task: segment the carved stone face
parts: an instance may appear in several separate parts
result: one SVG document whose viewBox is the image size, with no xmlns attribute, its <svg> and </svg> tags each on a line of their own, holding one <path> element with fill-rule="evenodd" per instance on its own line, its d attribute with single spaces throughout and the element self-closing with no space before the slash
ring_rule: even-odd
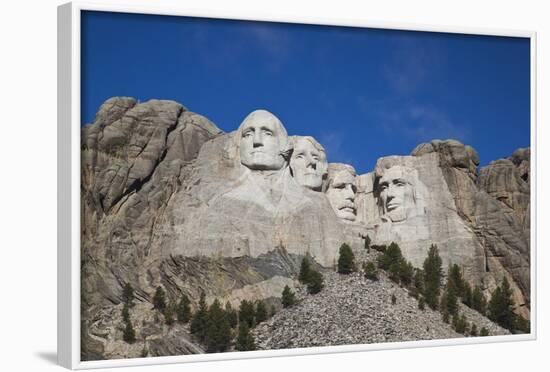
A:
<svg viewBox="0 0 550 372">
<path fill-rule="evenodd" d="M 240 138 L 239 148 L 241 163 L 252 170 L 278 170 L 283 168 L 285 161 L 283 154 L 286 148 L 288 141 L 287 133 L 279 119 L 267 111 L 263 110 L 257 110 L 247 116 L 239 128 Z"/>
<path fill-rule="evenodd" d="M 410 214 L 415 211 L 414 189 L 408 176 L 406 171 L 401 166 L 393 166 L 385 171 L 379 182 L 379 194 L 383 215 L 394 222 L 400 222 L 407 219 Z"/>
<path fill-rule="evenodd" d="M 356 187 L 354 183 L 355 179 L 355 172 L 351 166 L 336 168 L 338 169 L 331 168 L 332 163 L 329 167 L 329 177 L 328 187 L 326 191 L 326 195 L 334 211 L 339 218 L 349 221 L 355 221 L 356 217 L 356 210 L 355 201 Z"/>
<path fill-rule="evenodd" d="M 298 183 L 303 186 L 313 190 L 320 191 L 323 183 L 323 179 L 327 174 L 328 164 L 326 158 L 326 154 L 323 148 L 312 137 L 291 137 L 294 139 L 293 144 L 294 149 L 290 161 L 290 166 Z"/>
</svg>

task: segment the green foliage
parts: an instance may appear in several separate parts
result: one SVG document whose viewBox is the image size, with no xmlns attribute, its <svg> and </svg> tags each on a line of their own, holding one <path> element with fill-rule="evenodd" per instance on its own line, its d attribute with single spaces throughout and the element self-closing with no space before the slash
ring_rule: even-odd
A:
<svg viewBox="0 0 550 372">
<path fill-rule="evenodd" d="M 337 268 L 338 273 L 343 274 L 349 274 L 356 271 L 355 258 L 351 248 L 347 243 L 343 243 L 339 249 L 338 270 Z"/>
<path fill-rule="evenodd" d="M 395 305 L 397 300 L 395 295 L 393 294 L 392 293 L 391 299 L 392 305 Z"/>
<path fill-rule="evenodd" d="M 458 310 L 458 304 L 456 292 L 456 288 L 448 282 L 445 290 L 441 297 L 440 309 L 447 312 L 451 315 L 456 315 Z"/>
<path fill-rule="evenodd" d="M 473 337 L 479 336 L 478 335 L 477 325 L 474 323 L 472 323 L 470 331 L 470 335 Z"/>
<path fill-rule="evenodd" d="M 282 304 L 284 308 L 286 308 L 292 306 L 296 303 L 296 300 L 294 292 L 287 286 L 289 285 L 285 285 L 285 286 L 282 293 Z"/>
<path fill-rule="evenodd" d="M 264 301 L 260 300 L 258 300 L 256 306 L 256 312 L 255 314 L 256 324 L 258 324 L 268 319 L 268 315 L 266 306 L 265 305 Z"/>
<path fill-rule="evenodd" d="M 454 328 L 457 333 L 466 334 L 468 330 L 467 328 L 468 324 L 466 318 L 464 314 L 460 315 L 460 316 L 457 314 L 453 316 L 453 324 Z"/>
<path fill-rule="evenodd" d="M 422 269 L 415 268 L 414 270 L 414 274 L 412 284 L 410 290 L 412 293 L 413 297 L 417 298 L 423 294 L 424 290 L 424 273 Z"/>
<path fill-rule="evenodd" d="M 199 306 L 197 310 L 191 320 L 190 330 L 192 334 L 195 334 L 202 343 L 206 340 L 206 335 L 208 324 L 208 309 L 206 303 L 205 297 L 205 293 L 202 291 L 199 302 Z"/>
<path fill-rule="evenodd" d="M 516 322 L 516 331 L 520 333 L 530 333 L 530 322 L 522 316 L 521 315 L 517 315 Z"/>
<path fill-rule="evenodd" d="M 457 297 L 463 297 L 464 285 L 464 281 L 463 277 L 462 272 L 457 264 L 449 265 L 447 283 L 447 287 L 452 289 Z"/>
<path fill-rule="evenodd" d="M 501 326 L 511 331 L 515 330 L 516 316 L 513 311 L 514 305 L 512 298 L 512 292 L 508 280 L 504 276 L 502 282 L 496 289 L 495 289 L 488 304 L 488 317 Z"/>
<path fill-rule="evenodd" d="M 473 308 L 473 295 L 471 287 L 468 282 L 464 281 L 464 285 L 462 298 L 462 302 L 467 306 L 471 308 Z"/>
<path fill-rule="evenodd" d="M 392 265 L 399 265 L 403 259 L 402 253 L 399 246 L 396 243 L 392 242 L 377 259 L 379 268 L 388 271 L 390 270 Z M 398 268 L 396 268 L 395 271 L 398 272 Z"/>
<path fill-rule="evenodd" d="M 424 297 L 421 296 L 418 301 L 418 308 L 423 311 L 425 308 L 425 302 Z"/>
<path fill-rule="evenodd" d="M 173 304 L 169 304 L 171 305 L 166 306 L 163 312 L 165 323 L 169 326 L 173 325 L 175 318 L 176 310 L 174 305 Z"/>
<path fill-rule="evenodd" d="M 405 286 L 409 286 L 412 282 L 414 274 L 414 269 L 411 263 L 404 259 L 400 262 L 399 271 L 399 278 L 401 283 Z"/>
<path fill-rule="evenodd" d="M 429 307 L 433 309 L 437 308 L 439 293 L 440 295 L 440 289 L 442 274 L 442 261 L 439 255 L 438 250 L 436 245 L 432 245 L 428 251 L 428 255 L 423 264 L 424 278 L 424 294 L 425 300 Z"/>
<path fill-rule="evenodd" d="M 363 268 L 364 274 L 366 278 L 375 281 L 379 280 L 378 279 L 378 272 L 375 264 L 371 261 L 367 262 L 363 262 Z"/>
<path fill-rule="evenodd" d="M 236 327 L 238 323 L 238 316 L 237 312 L 232 306 L 229 301 L 228 303 L 227 301 L 225 308 L 225 310 L 226 316 L 232 329 L 236 328 Z"/>
<path fill-rule="evenodd" d="M 377 245 L 371 244 L 370 248 L 374 249 L 376 251 L 383 253 L 387 250 L 387 246 L 385 245 Z"/>
<path fill-rule="evenodd" d="M 254 305 L 253 303 L 246 300 L 242 300 L 240 305 L 239 312 L 239 322 L 246 322 L 249 328 L 253 328 L 255 325 L 255 310 Z"/>
<path fill-rule="evenodd" d="M 191 316 L 190 300 L 189 299 L 187 295 L 183 294 L 182 294 L 181 298 L 177 306 L 176 312 L 177 314 L 177 319 L 179 322 L 186 323 L 190 320 Z"/>
<path fill-rule="evenodd" d="M 488 330 L 484 327 L 482 327 L 482 329 L 480 331 L 480 336 L 489 336 L 489 334 Z"/>
<path fill-rule="evenodd" d="M 134 291 L 130 283 L 126 283 L 123 289 L 123 295 L 122 293 L 123 301 L 124 303 L 130 307 L 134 307 L 133 299 L 134 301 Z"/>
<path fill-rule="evenodd" d="M 156 289 L 156 290 L 155 294 L 153 298 L 153 302 L 154 308 L 162 312 L 166 307 L 166 296 L 164 290 L 159 285 Z"/>
<path fill-rule="evenodd" d="M 131 344 L 133 344 L 136 340 L 135 330 L 134 329 L 131 322 L 129 321 L 124 323 L 126 323 L 126 325 L 123 334 L 123 340 L 128 343 Z"/>
<path fill-rule="evenodd" d="M 371 238 L 367 235 L 364 240 L 364 248 L 368 251 L 366 252 L 370 252 L 371 242 Z"/>
<path fill-rule="evenodd" d="M 304 257 L 301 262 L 300 270 L 299 275 L 299 281 L 304 284 L 306 284 L 309 282 L 309 278 L 311 271 L 311 265 L 308 258 Z"/>
<path fill-rule="evenodd" d="M 130 321 L 129 308 L 128 304 L 126 302 L 122 310 L 122 317 L 125 323 Z"/>
<path fill-rule="evenodd" d="M 149 351 L 146 346 L 145 344 L 141 352 L 140 356 L 143 358 L 144 358 L 148 357 L 149 353 Z"/>
<path fill-rule="evenodd" d="M 275 305 L 272 305 L 270 311 L 270 317 L 273 317 L 276 313 L 277 311 Z"/>
<path fill-rule="evenodd" d="M 309 281 L 307 285 L 307 289 L 308 293 L 313 294 L 319 293 L 322 289 L 324 286 L 324 282 L 322 274 L 318 271 L 312 270 L 309 275 Z"/>
<path fill-rule="evenodd" d="M 471 307 L 475 310 L 484 315 L 486 314 L 487 306 L 487 302 L 480 287 L 476 285 L 473 291 L 472 296 L 472 305 Z"/>
<path fill-rule="evenodd" d="M 218 299 L 215 299 L 208 310 L 208 314 L 206 336 L 206 342 L 207 352 L 224 352 L 229 348 L 231 341 L 231 328 L 225 312 L 222 308 Z"/>
<path fill-rule="evenodd" d="M 235 349 L 241 351 L 251 351 L 256 349 L 255 345 L 255 341 L 253 337 L 250 333 L 250 330 L 246 322 L 239 323 L 238 335 L 236 340 Z"/>
</svg>

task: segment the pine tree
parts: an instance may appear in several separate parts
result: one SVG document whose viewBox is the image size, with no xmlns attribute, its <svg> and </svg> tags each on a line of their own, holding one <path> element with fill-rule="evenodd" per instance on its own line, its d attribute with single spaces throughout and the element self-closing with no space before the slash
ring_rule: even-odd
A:
<svg viewBox="0 0 550 372">
<path fill-rule="evenodd" d="M 299 275 L 299 281 L 304 284 L 307 284 L 309 281 L 309 277 L 311 269 L 311 266 L 308 258 L 304 257 L 301 262 L 301 265 Z"/>
<path fill-rule="evenodd" d="M 270 311 L 270 317 L 272 317 L 276 314 L 277 310 L 275 306 L 276 305 L 272 305 Z"/>
<path fill-rule="evenodd" d="M 364 274 L 366 278 L 375 281 L 379 280 L 378 279 L 378 274 L 376 266 L 372 261 L 368 261 L 370 262 L 363 263 L 363 268 Z"/>
<path fill-rule="evenodd" d="M 478 336 L 477 325 L 474 323 L 472 323 L 470 333 L 471 336 L 474 337 Z"/>
<path fill-rule="evenodd" d="M 208 309 L 206 304 L 205 293 L 201 291 L 201 294 L 199 302 L 199 306 L 197 310 L 191 320 L 190 331 L 197 336 L 200 341 L 203 342 L 206 340 L 206 334 L 208 323 Z"/>
<path fill-rule="evenodd" d="M 313 294 L 319 293 L 322 289 L 324 286 L 324 282 L 323 277 L 321 273 L 315 270 L 311 270 L 310 275 L 309 282 L 307 286 L 308 293 Z"/>
<path fill-rule="evenodd" d="M 462 302 L 467 306 L 471 308 L 473 307 L 473 295 L 471 287 L 469 283 L 465 281 L 464 281 L 463 285 L 463 289 Z"/>
<path fill-rule="evenodd" d="M 190 320 L 191 314 L 190 301 L 187 295 L 183 293 L 177 307 L 177 318 L 179 322 L 186 323 Z"/>
<path fill-rule="evenodd" d="M 441 298 L 441 308 L 448 312 L 451 315 L 456 315 L 458 310 L 458 304 L 455 286 L 449 282 L 448 282 L 444 293 Z"/>
<path fill-rule="evenodd" d="M 488 330 L 484 327 L 483 326 L 480 332 L 480 336 L 489 336 L 489 334 Z"/>
<path fill-rule="evenodd" d="M 166 307 L 166 298 L 165 293 L 162 287 L 158 286 L 156 289 L 155 296 L 154 294 L 153 300 L 154 308 L 162 312 Z"/>
<path fill-rule="evenodd" d="M 404 259 L 402 259 L 399 268 L 399 278 L 401 283 L 405 286 L 409 286 L 412 282 L 414 274 L 414 269 L 411 263 L 407 261 Z"/>
<path fill-rule="evenodd" d="M 268 316 L 267 309 L 264 302 L 265 301 L 259 300 L 256 305 L 256 311 L 255 316 L 256 320 L 256 324 L 258 324 L 266 320 L 267 320 Z"/>
<path fill-rule="evenodd" d="M 487 303 L 485 298 L 480 287 L 476 285 L 472 294 L 472 308 L 480 313 L 484 315 L 486 314 Z"/>
<path fill-rule="evenodd" d="M 394 265 L 400 265 L 403 259 L 402 253 L 398 244 L 392 242 L 384 251 L 382 255 L 378 256 L 378 264 L 379 268 L 387 271 L 391 271 L 391 266 Z M 398 266 L 394 270 L 398 275 L 399 268 Z"/>
<path fill-rule="evenodd" d="M 285 285 L 285 286 L 282 293 L 282 304 L 284 308 L 286 308 L 292 306 L 296 303 L 295 295 L 288 285 Z"/>
<path fill-rule="evenodd" d="M 343 274 L 349 274 L 356 271 L 355 260 L 353 252 L 351 248 L 347 243 L 343 243 L 339 250 L 338 269 L 338 273 Z"/>
<path fill-rule="evenodd" d="M 516 320 L 516 331 L 520 332 L 521 333 L 530 333 L 530 322 L 522 316 L 521 315 L 517 315 Z"/>
<path fill-rule="evenodd" d="M 452 265 L 449 265 L 448 273 L 447 286 L 453 288 L 453 289 L 457 297 L 463 297 L 464 281 L 460 267 L 456 264 Z"/>
<path fill-rule="evenodd" d="M 174 323 L 175 319 L 175 315 L 176 311 L 175 310 L 175 306 L 172 304 L 168 304 L 170 305 L 166 306 L 163 312 L 165 323 L 169 326 L 170 326 Z"/>
<path fill-rule="evenodd" d="M 232 329 L 236 328 L 236 327 L 238 323 L 238 316 L 237 312 L 232 306 L 230 302 L 227 302 L 225 308 L 225 312 L 229 322 L 230 326 Z"/>
<path fill-rule="evenodd" d="M 136 340 L 135 331 L 130 321 L 126 322 L 125 321 L 126 325 L 123 334 L 123 340 L 128 343 L 131 344 L 133 344 Z"/>
<path fill-rule="evenodd" d="M 463 314 L 459 316 L 458 314 L 453 317 L 454 320 L 453 323 L 455 330 L 457 333 L 466 334 L 468 330 L 467 329 L 467 321 L 464 314 Z"/>
<path fill-rule="evenodd" d="M 249 328 L 253 328 L 255 325 L 255 310 L 254 305 L 253 303 L 246 300 L 242 300 L 240 305 L 239 312 L 239 322 L 246 322 Z"/>
<path fill-rule="evenodd" d="M 125 323 L 130 321 L 129 308 L 128 304 L 126 302 L 122 310 L 122 317 Z"/>
<path fill-rule="evenodd" d="M 250 333 L 249 327 L 246 322 L 239 323 L 238 335 L 236 340 L 235 349 L 241 351 L 251 351 L 256 349 L 255 345 L 255 341 L 253 337 Z"/>
<path fill-rule="evenodd" d="M 371 240 L 369 236 L 370 235 L 367 235 L 364 240 L 364 248 L 368 251 L 366 252 L 370 253 Z"/>
<path fill-rule="evenodd" d="M 516 317 L 515 313 L 513 312 L 514 304 L 512 297 L 512 292 L 508 280 L 504 276 L 501 285 L 496 288 L 488 304 L 488 317 L 501 326 L 511 331 L 515 329 Z"/>
<path fill-rule="evenodd" d="M 134 291 L 130 283 L 126 283 L 123 289 L 123 295 L 122 293 L 123 298 L 123 302 L 129 306 L 129 307 L 133 307 L 134 305 L 133 301 L 134 297 Z"/>
<path fill-rule="evenodd" d="M 393 294 L 392 293 L 391 299 L 392 305 L 395 305 L 397 300 L 395 295 Z"/>
<path fill-rule="evenodd" d="M 440 295 L 440 287 L 442 275 L 442 261 L 439 255 L 438 250 L 436 245 L 432 245 L 428 251 L 428 255 L 423 264 L 424 278 L 424 294 L 425 300 L 429 307 L 433 309 L 437 308 L 439 293 Z"/>
<path fill-rule="evenodd" d="M 416 268 L 415 267 L 414 272 L 412 291 L 414 292 L 414 297 L 417 297 L 423 294 L 424 288 L 424 275 L 423 270 Z"/>
<path fill-rule="evenodd" d="M 218 299 L 215 299 L 208 311 L 208 318 L 206 334 L 206 340 L 207 352 L 224 352 L 229 348 L 231 341 L 231 328 L 227 317 Z"/>
</svg>

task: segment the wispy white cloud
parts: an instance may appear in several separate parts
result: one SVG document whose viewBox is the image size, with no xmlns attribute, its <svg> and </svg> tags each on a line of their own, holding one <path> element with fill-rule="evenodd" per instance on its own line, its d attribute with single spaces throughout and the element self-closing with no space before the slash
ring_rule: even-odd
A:
<svg viewBox="0 0 550 372">
<path fill-rule="evenodd" d="M 328 162 L 335 162 L 352 163 L 352 159 L 346 152 L 344 144 L 345 143 L 346 135 L 342 133 L 335 131 L 328 132 L 321 132 L 321 133 L 318 139 L 319 143 L 324 147 L 327 154 Z"/>
<path fill-rule="evenodd" d="M 405 103 L 400 106 L 390 106 L 386 104 L 379 105 L 373 113 L 378 120 L 377 125 L 379 125 L 388 136 L 401 136 L 419 142 L 428 141 L 434 139 L 456 139 L 463 142 L 468 140 L 471 134 L 469 128 L 465 123 L 457 122 L 450 117 L 447 113 L 440 109 L 431 105 L 410 103 Z"/>
</svg>

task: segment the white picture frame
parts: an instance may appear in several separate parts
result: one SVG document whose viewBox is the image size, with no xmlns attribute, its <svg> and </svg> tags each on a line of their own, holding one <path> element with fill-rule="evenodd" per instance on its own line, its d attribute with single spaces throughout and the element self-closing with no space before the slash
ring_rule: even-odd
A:
<svg viewBox="0 0 550 372">
<path fill-rule="evenodd" d="M 121 5 L 116 3 L 100 4 L 82 1 L 75 1 L 58 7 L 58 299 L 58 361 L 62 366 L 72 369 L 82 369 L 195 362 L 255 358 L 380 350 L 533 340 L 537 338 L 537 325 L 536 246 L 537 173 L 536 124 L 536 32 L 528 31 L 494 30 L 394 23 L 380 23 L 359 19 L 355 21 L 335 19 L 320 19 L 299 15 L 281 18 L 252 13 L 231 14 L 226 12 L 204 14 L 184 7 L 144 6 Z M 231 353 L 171 356 L 113 360 L 80 361 L 80 116 L 80 16 L 82 11 L 98 11 L 216 18 L 326 25 L 366 27 L 376 28 L 518 37 L 530 38 L 531 56 L 531 220 L 531 334 L 478 338 L 465 338 L 449 340 L 437 340 L 358 345 L 353 345 Z"/>
</svg>

